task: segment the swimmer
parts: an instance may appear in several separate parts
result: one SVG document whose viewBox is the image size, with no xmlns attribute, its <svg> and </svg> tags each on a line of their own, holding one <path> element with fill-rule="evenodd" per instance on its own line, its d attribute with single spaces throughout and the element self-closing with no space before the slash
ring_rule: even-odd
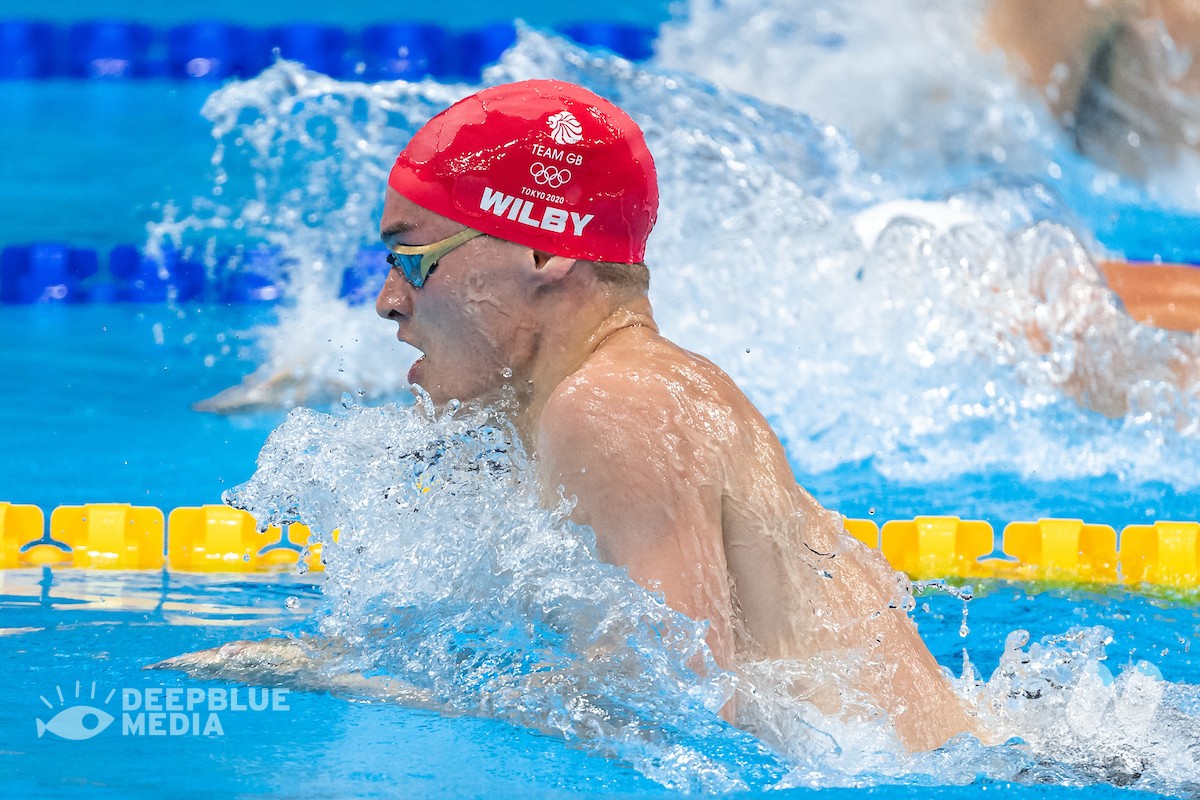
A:
<svg viewBox="0 0 1200 800">
<path fill-rule="evenodd" d="M 728 376 L 707 359 L 676 346 L 659 333 L 647 295 L 650 274 L 642 258 L 659 207 L 655 166 L 639 128 L 622 110 L 579 86 L 553 81 L 527 81 L 483 90 L 442 112 L 415 134 L 391 169 L 380 228 L 392 268 L 377 299 L 377 313 L 397 325 L 397 337 L 423 352 L 407 375 L 441 405 L 454 399 L 503 404 L 537 466 L 546 504 L 557 504 L 559 487 L 578 500 L 571 519 L 594 530 L 599 555 L 690 618 L 709 622 L 707 642 L 719 666 L 732 671 L 763 661 L 788 663 L 794 692 L 827 714 L 860 720 L 887 714 L 901 743 L 911 751 L 936 748 L 962 732 L 978 732 L 975 720 L 921 639 L 905 608 L 905 584 L 881 556 L 844 533 L 841 516 L 823 508 L 795 482 L 783 447 L 766 421 Z M 161 663 L 201 675 L 220 669 L 220 649 Z M 737 696 L 721 712 L 736 722 Z M 238 645 L 242 663 L 253 653 L 253 645 Z"/>
<path fill-rule="evenodd" d="M 1200 156 L 1200 62 L 1195 51 L 1200 42 L 1200 4 L 1189 0 L 995 0 L 989 4 L 981 36 L 986 45 L 1000 46 L 1021 76 L 1040 93 L 1065 129 L 1073 135 L 1078 150 L 1098 162 L 1126 174 L 1144 178 L 1151 166 L 1171 168 L 1187 156 Z"/>
</svg>

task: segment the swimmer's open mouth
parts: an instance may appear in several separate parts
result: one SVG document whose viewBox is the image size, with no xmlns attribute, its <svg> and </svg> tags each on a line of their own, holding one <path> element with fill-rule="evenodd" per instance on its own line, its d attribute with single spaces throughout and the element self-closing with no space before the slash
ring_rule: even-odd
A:
<svg viewBox="0 0 1200 800">
<path fill-rule="evenodd" d="M 418 376 L 420 371 L 420 367 L 427 357 L 423 354 L 410 366 L 407 376 L 407 381 L 411 384 L 419 382 Z"/>
</svg>

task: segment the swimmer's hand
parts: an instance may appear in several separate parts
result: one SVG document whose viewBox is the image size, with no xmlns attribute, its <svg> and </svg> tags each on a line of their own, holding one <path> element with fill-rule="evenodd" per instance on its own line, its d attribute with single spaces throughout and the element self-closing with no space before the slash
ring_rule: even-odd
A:
<svg viewBox="0 0 1200 800">
<path fill-rule="evenodd" d="M 218 677 L 252 683 L 267 677 L 281 679 L 293 676 L 306 670 L 315 670 L 316 662 L 304 647 L 295 640 L 279 638 L 257 641 L 235 641 L 210 649 L 180 655 L 143 667 L 148 669 L 178 670 L 198 678 Z"/>
<path fill-rule="evenodd" d="M 338 671 L 337 666 L 338 657 L 335 651 L 325 652 L 293 639 L 275 638 L 256 641 L 234 641 L 215 648 L 183 654 L 148 665 L 143 669 L 178 670 L 196 679 L 217 680 L 255 685 L 284 686 L 305 691 L 320 691 L 363 698 L 395 702 L 408 706 L 427 708 L 437 707 L 429 693 L 384 676 L 365 676 L 356 672 Z"/>
</svg>

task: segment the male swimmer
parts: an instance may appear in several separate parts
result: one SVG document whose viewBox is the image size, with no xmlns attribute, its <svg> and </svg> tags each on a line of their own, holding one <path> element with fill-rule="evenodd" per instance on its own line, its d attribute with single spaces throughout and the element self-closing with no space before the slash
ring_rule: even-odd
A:
<svg viewBox="0 0 1200 800">
<path fill-rule="evenodd" d="M 1200 13 L 1200 3 L 1189 0 L 991 0 L 981 34 L 984 43 L 999 46 L 1019 74 L 1040 93 L 1062 126 L 1073 136 L 1077 149 L 1097 162 L 1119 172 L 1143 179 L 1156 170 L 1160 176 L 1174 170 L 1185 174 L 1200 162 Z M 1099 266 L 1133 318 L 1150 325 L 1190 332 L 1200 331 L 1200 269 L 1175 265 L 1145 267 L 1120 261 L 1102 261 Z"/>
<path fill-rule="evenodd" d="M 595 531 L 598 554 L 692 619 L 709 621 L 707 641 L 719 665 L 730 670 L 764 660 L 790 662 L 793 692 L 828 714 L 859 720 L 886 714 L 902 744 L 912 750 L 928 750 L 977 727 L 905 612 L 900 582 L 879 554 L 844 534 L 840 516 L 824 509 L 795 482 L 783 447 L 763 417 L 720 368 L 660 336 L 647 295 L 649 272 L 642 260 L 659 205 L 655 167 L 640 129 L 621 109 L 581 87 L 557 81 L 527 81 L 481 90 L 431 119 L 401 152 L 390 173 L 380 230 L 392 268 L 377 299 L 377 313 L 397 324 L 397 336 L 423 353 L 408 373 L 439 405 L 456 399 L 504 403 L 524 445 L 535 459 L 546 502 L 557 503 L 559 485 L 578 500 L 571 519 Z M 256 645 L 241 644 L 162 664 L 200 672 L 216 658 L 243 659 Z M 293 646 L 264 643 L 269 652 L 296 655 Z M 722 714 L 737 721 L 736 696 Z"/>
<path fill-rule="evenodd" d="M 1073 134 L 1078 149 L 1095 160 L 1127 174 L 1144 177 L 1152 166 L 1161 170 L 1179 165 L 1182 154 L 1200 155 L 1200 64 L 1195 51 L 1200 42 L 1200 4 L 1187 0 L 991 0 L 981 35 L 984 41 L 1002 47 L 1014 67 L 1041 94 L 1064 128 Z"/>
</svg>

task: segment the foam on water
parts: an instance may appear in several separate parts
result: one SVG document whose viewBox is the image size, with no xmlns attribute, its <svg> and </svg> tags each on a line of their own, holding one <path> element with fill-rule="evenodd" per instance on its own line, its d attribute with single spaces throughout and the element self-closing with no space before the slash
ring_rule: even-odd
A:
<svg viewBox="0 0 1200 800">
<path fill-rule="evenodd" d="M 658 63 L 820 118 L 849 133 L 868 167 L 900 180 L 910 194 L 953 190 L 967 175 L 1024 174 L 1053 186 L 1076 206 L 1094 217 L 1125 204 L 1153 200 L 1193 211 L 1200 208 L 1200 166 L 1193 153 L 1159 153 L 1162 164 L 1148 164 L 1148 179 L 1139 186 L 1077 155 L 1039 97 L 1007 68 L 1004 54 L 981 35 L 987 0 L 966 0 L 951 5 L 933 0 L 878 2 L 782 0 L 689 0 L 664 27 L 655 45 Z M 1163 92 L 1184 119 L 1195 119 L 1196 98 L 1168 89 Z M 1165 37 L 1163 59 L 1185 62 L 1191 56 Z"/>
<path fill-rule="evenodd" d="M 1101 781 L 1182 796 L 1193 796 L 1200 787 L 1200 734 L 1197 730 L 1197 704 L 1200 686 L 1167 683 L 1154 665 L 1141 660 L 1115 677 L 1105 665 L 1105 646 L 1111 642 L 1111 631 L 1098 627 L 1076 628 L 1025 647 L 1029 635 L 1022 630 L 1010 634 L 998 669 L 978 691 L 984 719 L 994 732 L 1021 738 L 1038 759 L 1023 770 L 1022 780 L 1077 785 Z"/>
<path fill-rule="evenodd" d="M 935 753 L 908 756 L 898 745 L 885 719 L 854 722 L 825 716 L 787 689 L 802 667 L 790 661 L 742 664 L 739 678 L 717 669 L 704 643 L 705 627 L 671 610 L 620 570 L 597 560 L 591 533 L 568 522 L 569 499 L 550 510 L 539 505 L 530 466 L 502 413 L 469 407 L 438 412 L 426 404 L 364 408 L 348 401 L 333 415 L 298 408 L 269 438 L 252 481 L 228 494 L 226 501 L 252 511 L 263 524 L 302 519 L 314 529 L 326 563 L 325 603 L 304 641 L 333 658 L 324 669 L 396 680 L 445 711 L 496 716 L 628 763 L 668 787 L 705 792 L 774 787 L 866 786 L 884 783 L 967 784 L 981 779 L 1079 785 L 1102 781 L 1187 797 L 1200 786 L 1199 688 L 1167 682 L 1144 661 L 1116 676 L 1103 664 L 1111 634 L 1102 627 L 1076 628 L 1028 646 L 1024 631 L 1011 634 L 997 671 L 984 681 L 967 659 L 956 688 L 979 708 L 984 727 L 1000 745 L 987 747 L 965 735 Z M 737 691 L 739 730 L 721 721 L 715 712 Z"/>
<path fill-rule="evenodd" d="M 871 167 L 902 175 L 907 185 L 925 188 L 945 186 L 950 175 L 1002 166 L 1016 172 L 1044 166 L 1054 140 L 1033 106 L 1019 101 L 1017 82 L 1004 79 L 998 56 L 974 48 L 981 11 L 979 2 L 947 4 L 923 0 L 901 0 L 891 3 L 856 3 L 849 0 L 815 3 L 793 0 L 766 3 L 761 0 L 689 0 L 685 12 L 663 27 L 656 45 L 658 62 L 783 106 L 801 110 L 851 133 L 860 154 Z"/>
</svg>

